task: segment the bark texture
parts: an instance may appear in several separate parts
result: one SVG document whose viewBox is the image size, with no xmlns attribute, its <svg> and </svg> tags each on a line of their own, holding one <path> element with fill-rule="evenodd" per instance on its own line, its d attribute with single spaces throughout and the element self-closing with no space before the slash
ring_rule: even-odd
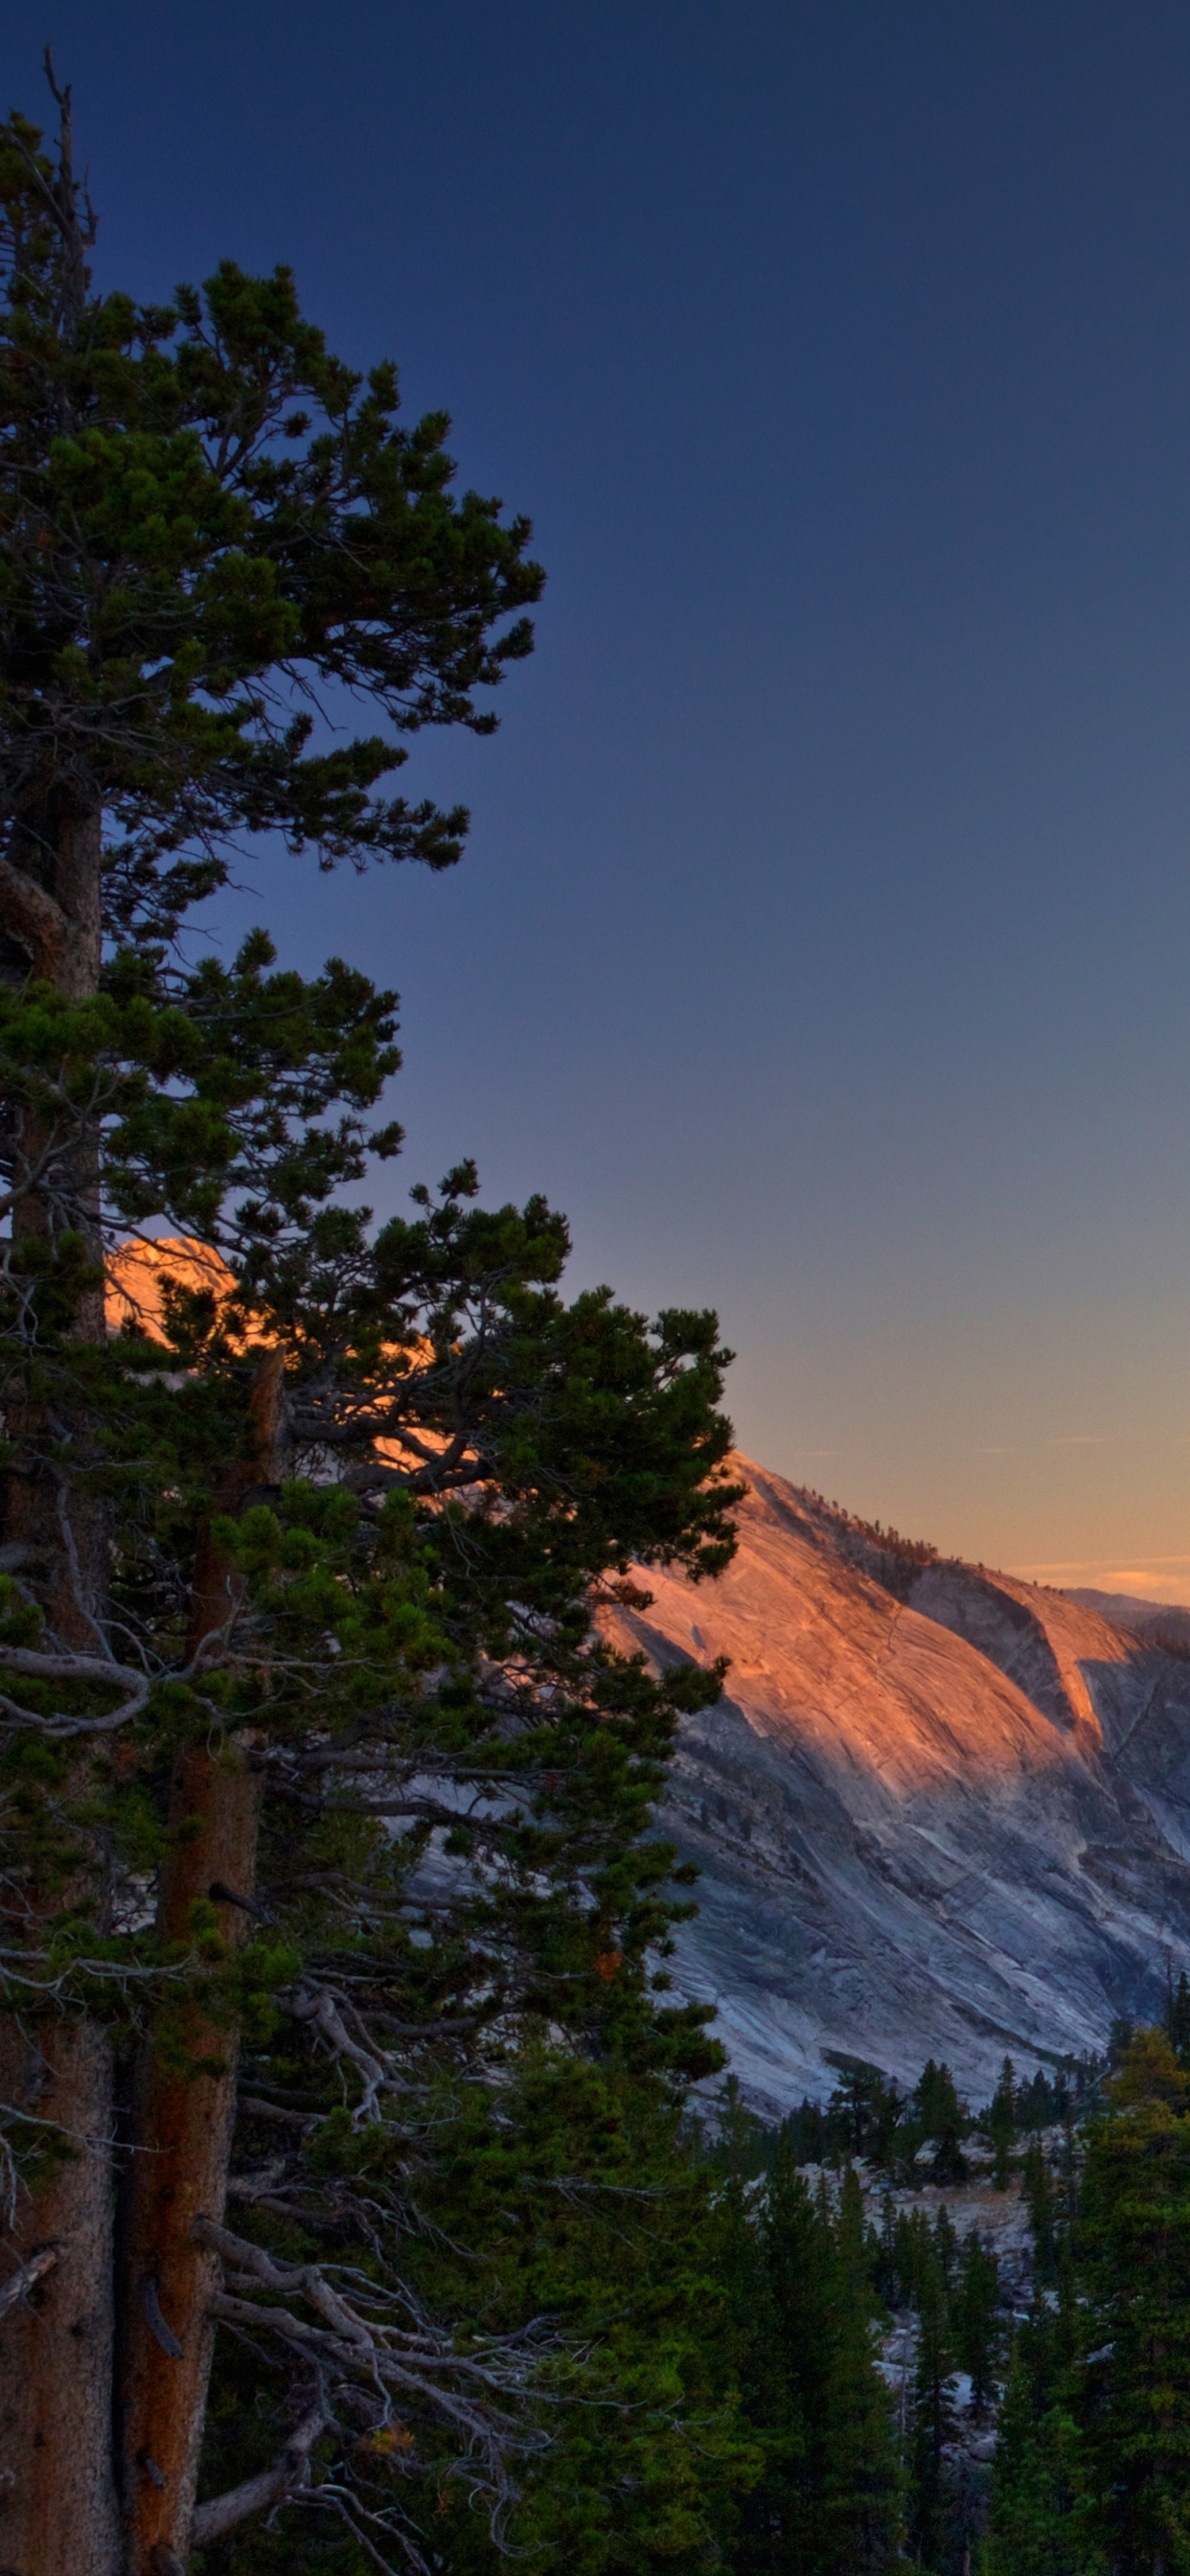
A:
<svg viewBox="0 0 1190 2576">
<path fill-rule="evenodd" d="M 191 2539 L 213 2347 L 209 2310 L 219 2259 L 196 2239 L 195 2220 L 223 2218 L 235 2109 L 236 2036 L 194 2004 L 183 2007 L 146 2051 L 136 2118 L 125 2277 L 121 2407 L 127 2576 L 158 2576 L 174 2562 L 184 2567 Z M 222 1935 L 230 1947 L 244 1936 L 254 1893 L 263 1772 L 251 1761 L 264 1739 L 247 1731 L 224 1749 L 189 1748 L 176 1764 L 171 1795 L 169 1855 L 160 1889 L 158 1929 L 166 1942 L 188 1941 L 195 1902 L 215 1902 Z M 256 1375 L 246 1455 L 231 1469 L 221 1500 L 229 1511 L 275 1477 L 283 1372 L 281 1353 L 268 1353 Z M 240 1579 L 207 1533 L 198 1549 L 190 1651 L 233 1619 L 241 1599 Z"/>
<path fill-rule="evenodd" d="M 181 2009 L 164 2038 L 148 2050 L 137 2110 L 124 2286 L 126 2355 L 122 2393 L 127 2576 L 156 2576 L 165 2549 L 185 2565 L 197 2486 L 213 2340 L 208 2311 L 218 2272 L 217 2258 L 195 2241 L 194 2220 L 223 2217 L 235 2103 L 235 2035 L 194 2004 Z M 177 1765 L 172 1791 L 171 1850 L 160 1899 L 159 1925 L 164 1938 L 186 1940 L 193 1904 L 221 1885 L 248 1899 L 253 1891 L 262 1779 L 250 1766 L 250 1747 L 241 1744 L 216 1757 L 202 1749 L 188 1752 Z M 249 1918 L 225 1901 L 219 1905 L 221 1928 L 233 1943 Z"/>
<path fill-rule="evenodd" d="M 0 2025 L 0 2092 L 5 2101 L 64 2131 L 62 2159 L 40 2190 L 18 2194 L 15 2221 L 4 2250 L 12 2270 L 46 2246 L 58 2257 L 21 2301 L 0 2318 L 0 2570 L 13 2576 L 120 2576 L 122 2556 L 111 2441 L 111 2384 L 114 2319 L 111 2051 L 103 2029 L 74 2019 L 31 2025 L 26 2033 L 10 2015 Z"/>
<path fill-rule="evenodd" d="M 98 989 L 101 943 L 100 811 L 91 801 L 80 803 L 58 790 L 29 809 L 9 835 L 8 855 L 0 859 L 0 920 L 10 972 L 20 981 L 28 973 L 73 999 L 85 998 Z"/>
<path fill-rule="evenodd" d="M 28 2297 L 0 2319 L 0 2447 L 6 2479 L 0 2491 L 0 2568 L 18 2576 L 117 2576 L 120 2548 L 111 2423 L 114 2304 L 113 2054 L 104 2028 L 75 2018 L 0 2016 L 0 2100 L 55 2127 L 66 2153 L 41 2186 L 19 2192 L 7 2248 L 15 2268 L 40 2246 L 53 2244 L 59 2256 Z M 61 796 L 48 799 L 9 837 L 10 856 L 0 864 L 0 940 L 5 958 L 79 1000 L 98 990 L 100 960 L 100 815 Z M 47 1423 L 35 1406 L 12 1403 L 6 1426 L 18 1459 L 7 1480 L 4 1537 L 22 1548 L 24 1569 L 45 1607 L 50 1642 L 91 1654 L 104 1650 L 107 1572 L 106 1518 L 98 1501 L 71 1490 L 55 1455 L 77 1426 Z M 98 1137 L 85 1126 L 55 1132 L 30 1126 L 22 1139 L 29 1184 L 17 1206 L 13 1234 L 49 1239 L 66 1228 L 81 1231 L 100 1263 Z M 36 1938 L 45 1918 L 89 1892 L 85 1865 L 66 1889 L 30 1887 L 21 1918 L 9 1915 L 8 1934 Z M 75 1328 L 81 1340 L 99 1341 L 104 1331 L 101 1287 L 83 1298 Z"/>
</svg>

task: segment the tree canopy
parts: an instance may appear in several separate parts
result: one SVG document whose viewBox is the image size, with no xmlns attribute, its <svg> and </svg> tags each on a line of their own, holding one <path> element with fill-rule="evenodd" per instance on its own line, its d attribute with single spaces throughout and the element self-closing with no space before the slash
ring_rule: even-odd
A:
<svg viewBox="0 0 1190 2576">
<path fill-rule="evenodd" d="M 704 2010 L 669 2000 L 665 1955 L 686 1899 L 651 1820 L 678 1713 L 717 1696 L 719 1670 L 653 1673 L 600 1638 L 599 1604 L 667 1561 L 712 1578 L 733 1546 L 716 1318 L 675 1308 L 649 1320 L 598 1289 L 565 1299 L 566 1223 L 542 1198 L 485 1210 L 469 1162 L 380 1225 L 357 1190 L 400 1140 L 381 1098 L 396 1065 L 396 997 L 338 959 L 303 980 L 261 928 L 231 962 L 187 953 L 184 925 L 246 834 L 269 832 L 321 862 L 457 858 L 467 817 L 384 791 L 420 726 L 492 727 L 485 694 L 531 642 L 523 611 L 541 591 L 526 521 L 453 486 L 444 414 L 401 428 L 392 366 L 358 377 L 302 315 L 289 271 L 254 280 L 229 263 L 160 310 L 90 286 L 90 211 L 73 175 L 68 93 L 55 153 L 20 115 L 0 130 L 0 1183 L 4 1518 L 0 1538 L 4 2148 L 13 2189 L 0 2386 L 5 2554 L 92 2576 L 172 2576 L 198 2548 L 213 2567 L 287 2501 L 301 2531 L 337 2529 L 348 2564 L 429 2566 L 447 2524 L 459 2564 L 500 2544 L 510 2513 L 594 2570 L 706 2551 L 719 2496 L 745 2473 L 731 2387 L 709 2352 L 678 2214 L 707 2199 L 679 2136 L 685 2084 L 718 2063 Z M 597 2505 L 611 2420 L 631 2422 L 621 2506 Z M 373 731 L 336 731 L 362 705 Z"/>
<path fill-rule="evenodd" d="M 170 931 L 190 903 L 222 880 L 237 835 L 274 831 L 296 852 L 312 846 L 322 863 L 415 857 L 438 869 L 459 857 L 467 813 L 375 792 L 408 759 L 405 737 L 430 724 L 491 732 L 496 717 L 482 700 L 533 642 L 525 609 L 540 597 L 543 574 L 527 553 L 530 523 L 473 491 L 455 495 L 445 412 L 402 427 L 395 367 L 384 361 L 363 377 L 329 352 L 323 332 L 303 315 L 290 269 L 257 279 L 224 260 L 201 289 L 181 286 L 170 306 L 143 306 L 125 292 L 92 293 L 85 258 L 96 228 L 72 169 L 68 100 L 57 159 L 19 114 L 0 131 L 0 784 L 6 862 L 44 887 L 58 813 L 102 809 L 110 838 L 105 871 L 106 919 L 121 934 Z M 7 876 L 4 890 L 20 915 L 33 935 L 30 900 Z M 345 722 L 362 705 L 381 729 L 355 733 Z"/>
</svg>

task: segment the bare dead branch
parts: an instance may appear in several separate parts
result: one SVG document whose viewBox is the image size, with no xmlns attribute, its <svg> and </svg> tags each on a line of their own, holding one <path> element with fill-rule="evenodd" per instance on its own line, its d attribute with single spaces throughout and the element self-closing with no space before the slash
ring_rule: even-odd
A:
<svg viewBox="0 0 1190 2576">
<path fill-rule="evenodd" d="M 52 1653 L 0 1643 L 0 1669 L 37 1679 L 121 1685 L 126 1695 L 114 1709 L 97 1718 L 73 1717 L 61 1711 L 46 1719 L 6 1697 L 1 1702 L 10 1716 L 54 1738 L 108 1734 L 140 1714 L 149 1696 L 152 1682 L 144 1673 L 97 1655 Z"/>
<path fill-rule="evenodd" d="M 286 2106 L 277 2105 L 257 2096 L 241 2096 L 239 2108 L 244 2115 L 267 2120 L 305 2130 L 318 2125 L 323 2115 L 319 2111 L 301 2112 Z"/>
<path fill-rule="evenodd" d="M 285 2000 L 294 2019 L 313 2026 L 335 2058 L 349 2061 L 361 2078 L 365 2090 L 353 2114 L 353 2125 L 359 2126 L 374 2115 L 381 2090 L 406 2090 L 404 2080 L 398 2075 L 394 2061 L 386 2052 L 368 2047 L 353 2039 L 343 2021 L 338 2002 L 329 1989 L 299 1989 Z"/>
<path fill-rule="evenodd" d="M 0 2288 L 0 2317 L 24 2300 L 29 2290 L 47 2273 L 56 2266 L 59 2260 L 59 2248 L 54 2245 L 47 2245 L 36 2249 Z"/>
<path fill-rule="evenodd" d="M 311 2452 L 320 2435 L 334 2420 L 322 2396 L 297 2426 L 271 2467 L 196 2508 L 192 2529 L 193 2546 L 201 2547 L 221 2538 L 245 2520 L 287 2499 L 308 2481 Z"/>
</svg>

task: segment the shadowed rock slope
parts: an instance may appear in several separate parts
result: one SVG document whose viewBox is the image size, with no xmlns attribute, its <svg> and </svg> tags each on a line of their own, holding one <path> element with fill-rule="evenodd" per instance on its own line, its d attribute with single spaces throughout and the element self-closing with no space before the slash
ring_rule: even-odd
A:
<svg viewBox="0 0 1190 2576">
<path fill-rule="evenodd" d="M 684 1725 L 662 1824 L 701 1866 L 698 1919 L 681 1935 L 674 1983 L 719 2007 L 719 2031 L 751 2099 L 772 2111 L 831 2086 L 838 2054 L 865 2057 L 901 2079 L 915 2079 L 927 2054 L 947 2057 L 962 2085 L 986 2099 L 1005 2051 L 1026 2065 L 1103 2046 L 1113 2014 L 1155 2014 L 1163 1998 L 1167 1960 L 1190 1971 L 1190 1658 L 1124 1630 L 1067 1596 L 885 1539 L 746 1460 L 738 1558 L 718 1585 L 694 1587 L 678 1575 L 650 1574 L 651 1609 L 612 1614 L 615 1637 L 661 1663 L 730 1657 L 727 1697 Z"/>
</svg>

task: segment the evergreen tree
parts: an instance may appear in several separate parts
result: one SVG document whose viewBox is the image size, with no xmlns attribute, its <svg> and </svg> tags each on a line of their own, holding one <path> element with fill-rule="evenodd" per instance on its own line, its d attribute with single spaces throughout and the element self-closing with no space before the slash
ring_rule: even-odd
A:
<svg viewBox="0 0 1190 2576">
<path fill-rule="evenodd" d="M 1137 2032 L 1107 2088 L 1108 2109 L 1090 2124 L 1082 2200 L 1083 2283 L 1091 2304 L 1096 2344 L 1085 2365 L 1081 2411 L 1094 2516 L 1112 2567 L 1125 2576 L 1172 2576 L 1190 2568 L 1190 2084 L 1164 2031 Z"/>
<path fill-rule="evenodd" d="M 1137 2028 L 1130 2016 L 1120 2015 L 1113 2018 L 1110 2028 L 1108 2046 L 1108 2067 L 1114 2072 L 1118 2071 L 1129 2051 L 1137 2034 Z"/>
<path fill-rule="evenodd" d="M 910 2463 L 910 2548 L 918 2565 L 932 2569 L 939 2567 L 946 2540 L 946 2451 L 956 2429 L 955 2403 L 949 2383 L 956 2366 L 945 2281 L 937 2251 L 932 2247 L 923 2267 L 918 2296 L 918 2342 L 915 2375 Z"/>
<path fill-rule="evenodd" d="M 995 2255 L 982 2244 L 977 2230 L 972 2232 L 964 2244 L 957 2288 L 952 2305 L 955 2346 L 960 2368 L 971 2376 L 972 2402 L 977 2411 L 986 2407 L 993 2393 L 995 2373 L 1002 2340 L 999 2321 L 1000 2293 L 999 2268 Z"/>
<path fill-rule="evenodd" d="M 3 786 L 0 1160 L 9 1228 L 0 1300 L 6 1475 L 0 1593 L 8 2021 L 0 2039 L 8 2155 L 22 2168 L 10 2252 L 40 2305 L 11 2305 L 0 2355 L 7 2556 L 48 2576 L 173 2576 L 193 2545 L 245 2568 L 273 2543 L 227 2536 L 300 2490 L 356 2564 L 449 2530 L 456 2564 L 490 2550 L 467 2496 L 582 2567 L 630 2570 L 708 2553 L 719 2489 L 746 2475 L 698 2252 L 706 2197 L 679 2145 L 683 2083 L 718 2062 L 698 2012 L 663 2001 L 672 1855 L 648 1831 L 678 1709 L 713 1697 L 718 1674 L 655 1678 L 599 1641 L 592 1614 L 652 1559 L 712 1574 L 731 1550 L 714 1318 L 671 1312 L 652 1327 L 601 1291 L 564 1303 L 565 1224 L 541 1202 L 484 1212 L 470 1165 L 379 1231 L 345 1195 L 398 1133 L 368 1122 L 394 1061 L 394 999 L 336 961 L 310 983 L 278 970 L 268 936 L 189 969 L 172 944 L 189 904 L 221 882 L 236 833 L 269 830 L 322 859 L 455 858 L 466 818 L 378 793 L 420 725 L 491 726 L 476 698 L 527 645 L 528 525 L 452 488 L 443 417 L 400 429 L 392 369 L 354 377 L 301 315 L 288 272 L 255 281 L 228 265 L 165 311 L 91 293 L 66 98 L 56 159 L 20 116 L 0 133 L 0 770 Z M 314 683 L 369 699 L 383 731 L 319 748 L 305 710 Z M 104 1257 L 135 1228 L 141 1243 L 117 1259 L 119 1332 L 104 1325 Z M 220 2328 L 207 2470 L 201 2470 L 214 2319 Z"/>
<path fill-rule="evenodd" d="M 825 2430 L 822 2508 L 823 2576 L 881 2569 L 895 2563 L 900 2522 L 899 2482 L 888 2391 L 874 2361 L 872 2264 L 858 2179 L 849 2165 L 842 2178 L 829 2274 L 827 2370 L 829 2419 Z"/>
<path fill-rule="evenodd" d="M 1068 2226 L 1056 2230 L 1052 2184 L 1041 2189 L 1039 2164 L 1032 2177 L 1039 2259 L 1046 2256 L 1054 2290 L 1039 2289 L 1032 2314 L 1017 2337 L 995 2466 L 989 2558 L 991 2576 L 1057 2569 L 1066 2576 L 1171 2576 L 1190 2567 L 1190 2534 L 1186 2505 L 1190 2476 L 1190 2114 L 1187 2080 L 1165 2030 L 1141 2030 L 1123 2042 L 1102 2111 L 1091 2120 L 1073 2240 Z"/>
<path fill-rule="evenodd" d="M 821 2163 L 827 2156 L 830 2144 L 827 2116 L 822 2107 L 806 2096 L 795 2111 L 789 2113 L 782 2125 L 782 2133 L 794 2163 L 800 2165 Z"/>
<path fill-rule="evenodd" d="M 1077 2398 L 1075 2310 L 1068 2275 L 1066 2293 L 1055 2310 L 1040 2292 L 1015 2337 L 1002 2410 L 993 2469 L 988 2536 L 985 2555 L 986 2576 L 1089 2576 L 1102 2565 L 1083 2505 L 1085 2486 L 1080 2435 L 1074 2409 Z"/>
<path fill-rule="evenodd" d="M 858 2061 L 846 2065 L 830 2098 L 825 2121 L 825 2135 L 834 2151 L 850 2157 L 862 2156 L 883 2164 L 889 2158 L 903 2105 L 895 2082 L 887 2081 L 878 2068 Z"/>
<path fill-rule="evenodd" d="M 834 2259 L 828 2198 L 811 2195 L 784 2132 L 780 2135 L 761 2210 L 760 2233 L 768 2292 L 759 2318 L 771 2320 L 780 2372 L 780 2396 L 769 2402 L 773 2465 L 753 2501 L 754 2522 L 763 2519 L 764 2547 L 741 2561 L 750 2576 L 789 2565 L 817 2569 L 821 2562 L 820 2504 L 829 2342 L 829 2274 Z"/>
<path fill-rule="evenodd" d="M 758 2305 L 755 2332 L 767 2337 L 772 2317 L 782 2384 L 766 2386 L 762 2432 L 768 2454 L 765 2474 L 746 2506 L 737 2567 L 749 2576 L 772 2576 L 793 2567 L 809 2576 L 847 2576 L 847 2571 L 876 2571 L 896 2564 L 900 2523 L 899 2483 L 888 2395 L 875 2361 L 870 2260 L 858 2183 L 851 2168 L 842 2177 L 837 2214 L 825 2183 L 812 2196 L 782 2136 L 767 2181 L 760 2224 L 768 2281 L 767 2299 Z M 757 2386 L 758 2355 L 742 2385 Z"/>
<path fill-rule="evenodd" d="M 739 2393 L 743 2417 L 758 2448 L 758 2482 L 739 2499 L 730 2562 L 735 2576 L 773 2576 L 790 2565 L 791 2535 L 802 2528 L 801 2500 L 805 2482 L 805 2426 L 790 2373 L 774 2283 L 769 2236 L 763 2217 L 767 2196 L 749 2170 L 755 2160 L 752 2137 L 740 2131 L 738 2100 L 728 2095 L 715 2161 L 723 2172 L 716 2203 L 715 2271 L 722 2305 L 722 2350 Z M 791 2166 L 787 2137 L 776 2152 L 787 2176 Z"/>
<path fill-rule="evenodd" d="M 1006 2055 L 988 2117 L 988 2126 L 994 2149 L 993 2179 L 997 2190 L 1006 2190 L 1010 2175 L 1011 2153 L 1016 2134 L 1015 2073 L 1011 2059 Z"/>
<path fill-rule="evenodd" d="M 896 2275 L 898 2303 L 902 2305 L 917 2305 L 926 2266 L 934 2250 L 929 2220 L 921 2209 L 898 2212 L 893 2231 L 893 2257 Z"/>
<path fill-rule="evenodd" d="M 941 2204 L 936 2214 L 933 2232 L 933 2251 L 939 2266 L 946 2295 L 949 2301 L 955 2289 L 959 2266 L 959 2241 L 946 2204 Z"/>
<path fill-rule="evenodd" d="M 916 2119 L 923 2139 L 934 2142 L 935 2151 L 931 2172 L 933 2181 L 941 2184 L 961 2182 L 967 2178 L 967 2166 L 960 2147 L 965 2118 L 949 2068 L 931 2059 L 927 2060 L 913 2098 Z"/>
<path fill-rule="evenodd" d="M 1190 2067 L 1190 1982 L 1184 1968 L 1180 1973 L 1175 1990 L 1170 1973 L 1167 1995 L 1166 2031 L 1179 2064 Z"/>
<path fill-rule="evenodd" d="M 1057 2262 L 1057 2239 L 1056 2234 L 1057 2200 L 1053 2179 L 1039 2138 L 1032 2138 L 1022 2161 L 1022 2192 L 1029 2214 L 1033 2237 L 1035 2274 L 1038 2280 L 1048 2284 L 1055 2278 Z"/>
</svg>

